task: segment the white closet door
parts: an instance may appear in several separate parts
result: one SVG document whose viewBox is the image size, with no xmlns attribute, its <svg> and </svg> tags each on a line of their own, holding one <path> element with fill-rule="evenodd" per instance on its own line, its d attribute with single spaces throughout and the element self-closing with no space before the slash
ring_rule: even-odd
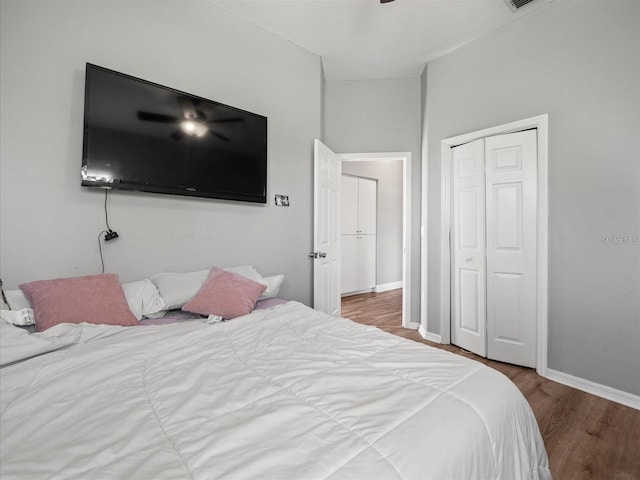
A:
<svg viewBox="0 0 640 480">
<path fill-rule="evenodd" d="M 359 178 L 347 175 L 342 175 L 341 194 L 341 228 L 341 234 L 356 234 L 358 229 L 358 179 Z"/>
<path fill-rule="evenodd" d="M 486 164 L 487 236 L 487 330 L 489 358 L 535 368 L 536 360 L 536 219 L 537 166 L 536 131 L 530 130 L 486 138 L 485 143 Z"/>
<path fill-rule="evenodd" d="M 452 267 L 452 296 L 451 313 L 452 317 L 451 342 L 484 357 L 486 356 L 486 314 L 485 301 L 486 297 L 485 282 L 486 275 L 485 266 L 485 179 L 484 138 L 453 148 L 452 209 L 453 219 L 451 231 Z"/>
<path fill-rule="evenodd" d="M 363 178 L 359 178 L 358 187 L 359 185 L 358 200 L 358 234 L 376 234 L 377 216 L 377 182 L 374 180 Z"/>
<path fill-rule="evenodd" d="M 357 271 L 358 281 L 358 290 L 371 289 L 376 286 L 376 235 L 357 235 L 358 261 L 358 267 Z"/>
<path fill-rule="evenodd" d="M 377 181 L 365 178 L 343 175 L 342 180 L 342 284 L 341 290 L 342 294 L 370 290 L 376 286 L 376 235 Z"/>
<path fill-rule="evenodd" d="M 353 292 L 359 290 L 358 285 L 358 239 L 356 235 L 342 235 L 342 272 L 341 293 Z"/>
</svg>

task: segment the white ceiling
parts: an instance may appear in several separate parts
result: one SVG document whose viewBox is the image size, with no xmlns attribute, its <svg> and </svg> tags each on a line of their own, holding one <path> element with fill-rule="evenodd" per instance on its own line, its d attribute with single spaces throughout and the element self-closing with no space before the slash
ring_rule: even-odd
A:
<svg viewBox="0 0 640 480">
<path fill-rule="evenodd" d="M 415 77 L 420 76 L 426 63 L 476 38 L 494 30 L 538 8 L 543 8 L 550 0 L 536 0 L 515 13 L 501 0 L 398 0 L 382 5 L 378 0 L 207 0 L 212 4 L 322 57 L 326 81 Z"/>
</svg>

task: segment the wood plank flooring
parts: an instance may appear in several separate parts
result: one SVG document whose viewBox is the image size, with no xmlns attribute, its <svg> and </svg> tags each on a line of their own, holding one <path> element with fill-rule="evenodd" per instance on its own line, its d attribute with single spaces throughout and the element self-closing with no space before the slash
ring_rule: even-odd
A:
<svg viewBox="0 0 640 480">
<path fill-rule="evenodd" d="M 342 316 L 364 324 L 373 325 L 390 333 L 471 358 L 498 370 L 507 376 L 516 384 L 530 404 L 538 422 L 546 447 L 554 480 L 640 480 L 640 411 L 633 409 L 540 377 L 535 370 L 490 360 L 472 354 L 452 345 L 441 345 L 423 339 L 417 331 L 401 328 L 401 309 L 402 289 L 385 292 L 361 294 L 342 298 Z"/>
</svg>

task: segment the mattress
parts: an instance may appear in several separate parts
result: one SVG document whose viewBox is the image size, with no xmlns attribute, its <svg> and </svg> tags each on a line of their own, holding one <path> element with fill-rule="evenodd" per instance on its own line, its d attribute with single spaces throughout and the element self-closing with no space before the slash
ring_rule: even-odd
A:
<svg viewBox="0 0 640 480">
<path fill-rule="evenodd" d="M 0 371 L 0 476 L 3 480 L 43 478 L 192 479 L 421 478 L 525 479 L 550 478 L 547 455 L 531 408 L 514 384 L 500 373 L 477 362 L 344 319 L 332 317 L 293 301 L 225 322 L 210 324 L 200 320 L 170 324 L 131 327 L 62 324 L 40 333 L 72 345 L 4 367 Z"/>
</svg>

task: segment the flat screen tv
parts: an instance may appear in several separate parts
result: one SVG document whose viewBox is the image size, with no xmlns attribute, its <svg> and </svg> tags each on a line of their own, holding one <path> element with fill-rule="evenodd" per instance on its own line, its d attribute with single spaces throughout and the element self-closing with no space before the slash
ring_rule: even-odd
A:
<svg viewBox="0 0 640 480">
<path fill-rule="evenodd" d="M 83 186 L 97 187 L 266 203 L 267 173 L 267 121 L 266 117 L 87 63 L 86 68 L 83 152 L 81 176 Z"/>
</svg>

